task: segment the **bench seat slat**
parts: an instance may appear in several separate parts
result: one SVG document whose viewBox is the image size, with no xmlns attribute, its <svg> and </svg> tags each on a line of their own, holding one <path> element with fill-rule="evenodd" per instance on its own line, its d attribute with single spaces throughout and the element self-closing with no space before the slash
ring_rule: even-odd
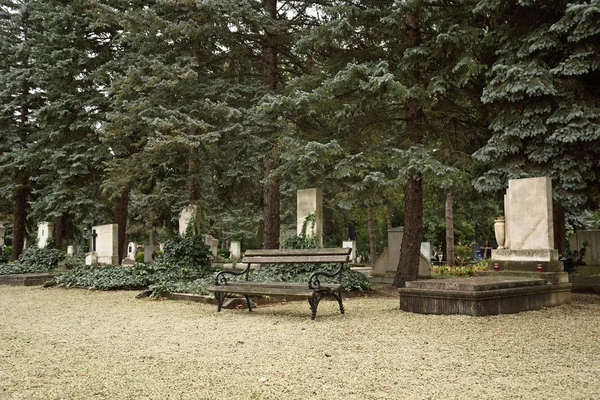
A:
<svg viewBox="0 0 600 400">
<path fill-rule="evenodd" d="M 293 296 L 312 297 L 315 291 L 310 289 L 306 286 L 290 286 L 286 287 L 278 286 L 278 287 L 263 285 L 253 285 L 235 284 L 236 283 L 224 285 L 214 286 L 209 287 L 209 291 L 219 293 L 231 293 L 251 295 L 272 295 Z M 321 291 L 326 292 L 334 291 L 335 289 L 326 285 L 322 285 Z M 338 288 L 341 285 L 332 285 Z"/>
<path fill-rule="evenodd" d="M 242 263 L 271 264 L 279 264 L 283 263 L 288 264 L 296 263 L 300 264 L 305 263 L 346 263 L 348 259 L 347 255 L 339 256 L 340 255 L 318 256 L 311 255 L 305 256 L 290 256 L 286 257 L 278 256 L 251 256 L 245 255 L 242 260 Z"/>
<path fill-rule="evenodd" d="M 245 254 L 249 256 L 285 256 L 304 255 L 308 254 L 313 255 L 348 255 L 352 252 L 350 248 L 319 248 L 315 249 L 252 249 L 246 250 Z"/>
</svg>

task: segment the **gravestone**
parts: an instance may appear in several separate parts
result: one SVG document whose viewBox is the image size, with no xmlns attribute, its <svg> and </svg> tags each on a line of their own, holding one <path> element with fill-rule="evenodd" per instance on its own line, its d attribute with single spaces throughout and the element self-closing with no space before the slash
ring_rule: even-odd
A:
<svg viewBox="0 0 600 400">
<path fill-rule="evenodd" d="M 68 245 L 67 248 L 67 255 L 72 256 L 76 255 L 75 254 L 75 246 L 71 245 Z"/>
<path fill-rule="evenodd" d="M 149 263 L 153 261 L 154 259 L 155 246 L 153 245 L 148 245 L 144 246 L 144 263 Z"/>
<path fill-rule="evenodd" d="M 94 265 L 98 264 L 98 256 L 96 252 L 92 251 L 93 252 L 86 253 L 85 260 L 85 264 L 88 265 Z"/>
<path fill-rule="evenodd" d="M 4 238 L 5 236 L 5 232 L 6 228 L 4 227 L 2 223 L 0 223 L 0 249 L 4 246 L 5 242 Z"/>
<path fill-rule="evenodd" d="M 108 225 L 94 226 L 92 229 L 92 252 L 97 253 L 97 263 L 105 265 L 118 265 L 118 224 L 106 224 Z"/>
<path fill-rule="evenodd" d="M 431 260 L 432 255 L 431 244 L 430 242 L 422 242 L 421 245 L 420 250 L 423 255 L 426 259 Z"/>
<path fill-rule="evenodd" d="M 569 247 L 572 252 L 579 251 L 584 247 L 584 243 L 588 243 L 585 247 L 585 253 L 583 257 L 583 262 L 589 266 L 600 266 L 600 230 L 588 230 L 584 231 L 578 231 L 569 236 Z"/>
<path fill-rule="evenodd" d="M 404 227 L 395 227 L 388 230 L 388 245 L 374 263 L 371 281 L 377 283 L 393 283 L 401 255 L 401 248 L 403 237 Z M 419 255 L 418 277 L 424 278 L 431 277 L 431 265 L 430 260 L 421 251 Z"/>
<path fill-rule="evenodd" d="M 238 241 L 231 241 L 229 249 L 231 258 L 234 262 L 241 258 L 241 243 Z"/>
<path fill-rule="evenodd" d="M 302 189 L 297 191 L 297 234 L 300 235 L 307 216 L 314 214 L 316 218 L 314 225 L 310 222 L 307 223 L 306 232 L 307 236 L 316 236 L 316 242 L 319 247 L 323 247 L 323 216 L 322 203 L 323 201 L 321 188 L 312 188 L 310 189 Z"/>
<path fill-rule="evenodd" d="M 131 260 L 135 260 L 135 258 L 137 251 L 137 247 L 136 243 L 132 242 L 130 242 L 127 247 L 127 259 Z"/>
<path fill-rule="evenodd" d="M 352 250 L 350 255 L 350 259 L 352 263 L 356 263 L 357 259 L 356 248 L 356 241 L 354 240 L 346 240 L 348 241 L 343 241 L 342 247 L 345 248 L 351 248 Z"/>
<path fill-rule="evenodd" d="M 214 238 L 212 235 L 205 235 L 204 238 L 204 243 L 208 245 L 210 247 L 210 251 L 213 257 L 217 257 L 218 241 L 219 243 L 218 239 Z"/>
<path fill-rule="evenodd" d="M 200 220 L 199 209 L 197 205 L 189 205 L 181 210 L 179 218 L 179 232 L 180 236 L 184 236 L 189 224 L 192 219 L 195 221 L 196 228 L 196 232 L 200 232 Z"/>
<path fill-rule="evenodd" d="M 538 263 L 542 263 L 544 271 L 563 272 L 562 263 L 558 261 L 558 251 L 554 249 L 553 213 L 552 202 L 552 189 L 551 178 L 546 177 L 510 180 L 505 197 L 505 224 L 504 229 L 505 235 L 504 248 L 491 250 L 493 263 L 499 263 L 502 269 L 526 270 L 536 270 Z"/>
<path fill-rule="evenodd" d="M 54 224 L 46 221 L 42 221 L 38 223 L 38 229 L 37 242 L 38 248 L 45 248 L 48 242 L 51 238 L 53 233 L 54 228 Z"/>
</svg>

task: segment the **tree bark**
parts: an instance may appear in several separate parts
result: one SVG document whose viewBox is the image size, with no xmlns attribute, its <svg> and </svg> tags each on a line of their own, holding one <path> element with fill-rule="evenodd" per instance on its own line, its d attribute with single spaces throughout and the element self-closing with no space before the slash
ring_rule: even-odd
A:
<svg viewBox="0 0 600 400">
<path fill-rule="evenodd" d="M 368 230 L 370 246 L 370 265 L 373 266 L 376 258 L 376 237 L 374 227 L 374 218 L 373 207 L 370 203 L 367 208 L 368 218 Z"/>
<path fill-rule="evenodd" d="M 191 147 L 189 150 L 188 167 L 186 185 L 186 193 L 190 204 L 194 204 L 199 198 L 199 187 L 197 175 L 200 163 L 199 158 L 199 152 L 197 148 Z"/>
<path fill-rule="evenodd" d="M 272 182 L 265 185 L 263 193 L 263 207 L 264 213 L 263 236 L 263 247 L 267 249 L 275 249 L 279 248 L 280 222 L 280 195 L 278 178 L 274 178 Z M 274 163 L 268 156 L 264 160 L 264 168 L 265 178 L 268 178 L 274 167 Z"/>
<path fill-rule="evenodd" d="M 554 241 L 554 247 L 560 253 L 564 252 L 567 248 L 566 228 L 565 211 L 564 207 L 557 202 L 553 200 L 553 219 Z"/>
<path fill-rule="evenodd" d="M 263 163 L 263 171 L 266 182 L 263 191 L 263 212 L 264 216 L 263 239 L 262 244 L 264 248 L 271 249 L 279 248 L 280 224 L 280 188 L 278 178 L 271 179 L 270 176 L 277 164 L 276 159 L 277 152 L 274 145 L 265 155 Z M 276 91 L 278 82 L 278 57 L 277 34 L 266 27 L 263 39 L 263 77 L 265 83 L 271 91 Z M 274 21 L 277 17 L 277 0 L 267 0 L 265 3 L 265 10 L 268 16 Z"/>
<path fill-rule="evenodd" d="M 423 227 L 422 220 L 423 215 L 422 198 L 422 182 L 421 175 L 410 179 L 405 188 L 405 222 L 398 269 L 394 280 L 393 285 L 397 287 L 405 287 L 405 282 L 416 280 L 418 276 L 418 271 L 420 248 Z"/>
<path fill-rule="evenodd" d="M 63 227 L 63 216 L 58 216 L 54 218 L 54 225 L 55 245 L 56 249 L 62 249 Z"/>
<path fill-rule="evenodd" d="M 453 224 L 454 220 L 453 215 L 453 199 L 452 192 L 453 191 L 449 190 L 446 195 L 445 214 L 445 221 L 446 243 L 446 255 L 447 265 L 451 266 L 455 266 L 454 237 L 454 229 Z"/>
<path fill-rule="evenodd" d="M 129 189 L 123 189 L 120 194 L 120 196 L 115 199 L 114 204 L 114 220 L 117 225 L 118 223 L 118 264 L 121 265 L 123 257 L 123 253 L 125 246 L 126 232 L 126 228 L 128 215 L 128 211 Z"/>
<path fill-rule="evenodd" d="M 404 287 L 406 281 L 416 280 L 418 276 L 418 270 L 423 227 L 422 182 L 422 176 L 421 172 L 415 172 L 405 186 L 405 206 L 404 210 L 405 222 L 399 262 L 393 285 L 397 287 Z M 406 106 L 406 132 L 411 145 L 418 145 L 423 143 L 423 134 L 422 107 L 413 100 L 409 100 Z M 417 11 L 408 11 L 405 16 L 404 21 L 407 27 L 405 38 L 407 47 L 412 49 L 420 44 L 421 36 Z M 411 84 L 417 86 L 421 83 L 421 70 L 415 67 L 409 71 Z"/>
<path fill-rule="evenodd" d="M 15 207 L 13 215 L 13 236 L 11 260 L 17 260 L 23 250 L 25 240 L 26 232 L 27 204 L 28 186 L 22 185 L 16 190 Z"/>
</svg>

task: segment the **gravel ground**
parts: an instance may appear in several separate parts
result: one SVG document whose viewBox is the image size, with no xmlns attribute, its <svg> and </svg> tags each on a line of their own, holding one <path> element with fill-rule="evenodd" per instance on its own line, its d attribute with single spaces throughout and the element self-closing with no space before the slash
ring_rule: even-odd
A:
<svg viewBox="0 0 600 400">
<path fill-rule="evenodd" d="M 322 301 L 316 321 L 310 321 L 308 303 L 303 301 L 260 307 L 251 314 L 244 310 L 225 310 L 217 315 L 215 305 L 170 301 L 136 300 L 132 291 L 109 292 L 0 286 L 0 399 L 412 399 L 600 399 L 600 296 L 576 295 L 573 304 L 550 309 L 490 317 L 417 315 L 400 311 L 397 298 L 378 296 L 345 300 L 347 315 L 339 316 L 336 302 Z"/>
</svg>

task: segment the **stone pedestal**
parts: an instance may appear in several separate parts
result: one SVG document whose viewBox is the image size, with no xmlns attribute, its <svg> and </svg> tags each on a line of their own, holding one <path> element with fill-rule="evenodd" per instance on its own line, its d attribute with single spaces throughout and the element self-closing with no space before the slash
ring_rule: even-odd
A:
<svg viewBox="0 0 600 400">
<path fill-rule="evenodd" d="M 54 228 L 54 224 L 46 221 L 42 221 L 38 223 L 37 246 L 40 248 L 45 248 L 48 242 L 52 236 Z"/>
<path fill-rule="evenodd" d="M 322 203 L 323 201 L 322 188 L 312 188 L 310 189 L 302 189 L 297 191 L 297 235 L 301 234 L 303 225 L 307 216 L 314 213 L 316 218 L 313 228 L 311 221 L 307 223 L 306 232 L 307 236 L 316 236 L 317 245 L 321 247 L 323 246 L 323 218 Z"/>
<path fill-rule="evenodd" d="M 98 256 L 96 252 L 90 252 L 85 254 L 85 264 L 88 265 L 94 265 L 98 264 Z"/>
</svg>

